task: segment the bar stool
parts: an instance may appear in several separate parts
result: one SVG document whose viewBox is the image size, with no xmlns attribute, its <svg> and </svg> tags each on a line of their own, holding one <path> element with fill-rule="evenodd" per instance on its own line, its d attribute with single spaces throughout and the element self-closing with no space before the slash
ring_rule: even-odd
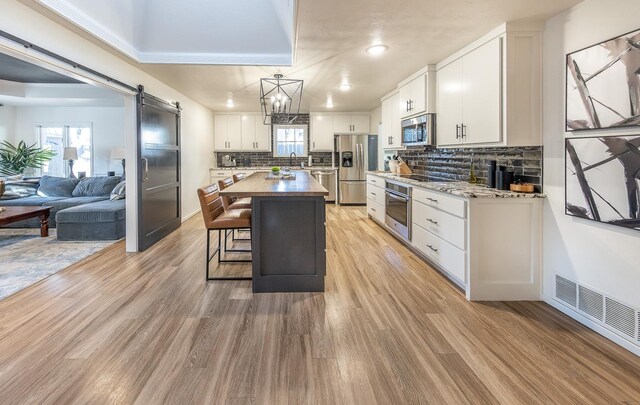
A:
<svg viewBox="0 0 640 405">
<path fill-rule="evenodd" d="M 237 209 L 251 209 L 251 198 L 239 198 L 231 196 L 221 196 L 222 198 L 223 204 L 225 211 Z M 235 174 L 234 177 L 218 180 L 218 187 L 220 191 L 224 190 L 234 184 Z M 232 237 L 232 241 L 250 241 L 250 238 L 244 238 L 236 237 L 236 231 L 233 229 L 231 233 Z M 245 252 L 248 250 L 236 249 L 228 249 L 232 252 Z M 225 230 L 225 250 L 229 233 Z M 237 232 L 244 231 L 251 231 L 247 229 L 242 229 Z"/>
<path fill-rule="evenodd" d="M 226 246 L 226 237 L 224 252 L 221 245 L 221 237 L 222 231 L 251 228 L 251 209 L 244 209 L 224 210 L 223 204 L 223 200 L 220 195 L 218 187 L 213 184 L 197 190 L 204 222 L 207 232 L 206 267 L 206 280 L 251 280 L 251 277 L 242 276 L 212 277 L 209 276 L 209 263 L 217 253 L 218 259 L 218 263 L 249 263 L 253 260 L 223 260 L 221 257 L 223 252 L 227 253 Z M 218 230 L 218 245 L 213 254 L 210 254 L 210 232 Z"/>
<path fill-rule="evenodd" d="M 237 173 L 239 174 L 234 174 L 232 175 L 233 183 L 236 183 L 246 178 L 246 174 L 242 173 Z"/>
</svg>

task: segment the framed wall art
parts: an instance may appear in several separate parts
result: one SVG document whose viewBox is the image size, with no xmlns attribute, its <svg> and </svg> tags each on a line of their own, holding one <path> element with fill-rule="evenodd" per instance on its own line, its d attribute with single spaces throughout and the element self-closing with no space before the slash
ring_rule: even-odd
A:
<svg viewBox="0 0 640 405">
<path fill-rule="evenodd" d="M 640 134 L 632 136 L 581 138 L 566 138 L 565 143 L 566 166 L 565 181 L 565 214 L 633 229 L 640 231 Z"/>
<path fill-rule="evenodd" d="M 640 29 L 571 53 L 566 56 L 566 131 L 574 131 L 624 127 L 640 125 Z"/>
</svg>

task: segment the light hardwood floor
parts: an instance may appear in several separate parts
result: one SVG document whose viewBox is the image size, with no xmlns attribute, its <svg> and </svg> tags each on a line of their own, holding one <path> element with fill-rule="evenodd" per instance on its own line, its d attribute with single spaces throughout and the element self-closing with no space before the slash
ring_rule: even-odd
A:
<svg viewBox="0 0 640 405">
<path fill-rule="evenodd" d="M 542 303 L 468 303 L 457 289 L 369 219 L 363 207 L 347 208 L 328 206 L 328 264 L 327 291 L 323 294 L 251 294 L 249 282 L 204 282 L 204 230 L 199 216 L 188 220 L 183 227 L 143 254 L 125 254 L 122 242 L 0 302 L 0 404 L 38 403 L 172 404 L 402 404 L 406 403 L 463 404 L 581 404 L 640 403 L 640 359 Z M 248 271 L 248 265 L 225 265 L 224 271 Z"/>
</svg>

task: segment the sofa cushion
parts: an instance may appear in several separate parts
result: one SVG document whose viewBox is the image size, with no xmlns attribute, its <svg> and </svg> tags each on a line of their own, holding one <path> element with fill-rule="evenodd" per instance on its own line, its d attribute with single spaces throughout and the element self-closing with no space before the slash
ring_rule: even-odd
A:
<svg viewBox="0 0 640 405">
<path fill-rule="evenodd" d="M 111 200 L 115 200 L 124 199 L 126 196 L 126 181 L 121 181 L 121 182 L 117 184 L 115 188 L 112 191 L 110 197 Z"/>
<path fill-rule="evenodd" d="M 1 199 L 5 199 L 22 198 L 31 196 L 36 195 L 39 183 L 39 179 L 31 179 L 29 180 L 13 180 L 11 181 L 5 180 L 5 192 L 0 198 Z"/>
<path fill-rule="evenodd" d="M 71 198 L 66 198 L 50 202 L 46 205 L 52 206 L 52 211 L 57 212 L 69 208 L 81 205 L 105 200 L 108 197 L 73 197 Z"/>
<path fill-rule="evenodd" d="M 118 200 L 114 201 L 107 200 L 95 202 L 72 207 L 56 212 L 56 223 L 95 223 L 120 221 L 125 219 L 126 209 L 125 200 Z"/>
<path fill-rule="evenodd" d="M 72 195 L 75 197 L 81 197 L 102 196 L 109 197 L 111 192 L 120 181 L 120 176 L 102 176 L 100 177 L 86 177 L 81 179 L 73 191 Z"/>
<path fill-rule="evenodd" d="M 42 205 L 50 206 L 53 202 L 66 199 L 65 197 L 49 197 L 33 196 L 28 197 L 8 200 L 0 200 L 0 206 L 44 206 Z"/>
<path fill-rule="evenodd" d="M 47 176 L 46 175 L 41 177 L 39 186 L 37 192 L 38 196 L 49 197 L 72 197 L 72 194 L 79 182 L 77 178 L 70 178 Z"/>
</svg>

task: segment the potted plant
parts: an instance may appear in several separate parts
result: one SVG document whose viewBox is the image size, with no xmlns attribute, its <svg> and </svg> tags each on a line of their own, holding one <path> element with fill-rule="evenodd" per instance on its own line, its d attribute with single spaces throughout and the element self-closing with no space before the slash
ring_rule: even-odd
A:
<svg viewBox="0 0 640 405">
<path fill-rule="evenodd" d="M 26 170 L 30 168 L 35 169 L 39 169 L 56 155 L 54 151 L 37 147 L 35 143 L 29 146 L 24 141 L 20 141 L 16 146 L 4 140 L 0 145 L 0 176 L 10 176 L 23 175 Z"/>
</svg>

